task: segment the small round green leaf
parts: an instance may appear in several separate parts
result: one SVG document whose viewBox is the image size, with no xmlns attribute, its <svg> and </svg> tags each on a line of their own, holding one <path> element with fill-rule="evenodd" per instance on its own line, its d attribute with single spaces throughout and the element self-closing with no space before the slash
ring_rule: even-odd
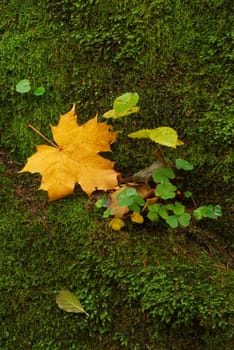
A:
<svg viewBox="0 0 234 350">
<path fill-rule="evenodd" d="M 183 159 L 179 158 L 177 160 L 176 158 L 175 164 L 177 169 L 180 170 L 180 169 L 185 170 L 191 170 L 193 169 L 193 165 L 187 161 Z"/>
<path fill-rule="evenodd" d="M 183 213 L 178 219 L 179 222 L 181 226 L 185 227 L 189 226 L 190 221 L 191 219 L 191 215 L 188 213 Z"/>
<path fill-rule="evenodd" d="M 166 219 L 168 217 L 168 213 L 166 207 L 167 206 L 160 206 L 160 208 L 158 212 L 160 216 L 164 219 Z"/>
<path fill-rule="evenodd" d="M 178 219 L 176 215 L 171 215 L 173 216 L 169 216 L 164 220 L 167 222 L 170 227 L 174 228 L 178 227 Z"/>
<path fill-rule="evenodd" d="M 204 217 L 203 216 L 202 208 L 200 207 L 194 210 L 193 211 L 193 216 L 194 216 L 196 220 L 200 220 Z"/>
<path fill-rule="evenodd" d="M 45 88 L 42 86 L 39 87 L 34 90 L 34 95 L 36 96 L 40 96 L 44 94 L 45 92 Z"/>
<path fill-rule="evenodd" d="M 164 182 L 166 183 L 161 183 L 157 186 L 155 194 L 163 199 L 168 200 L 166 199 L 174 198 L 176 194 L 175 195 L 175 190 L 176 192 L 177 188 L 169 182 Z"/>
<path fill-rule="evenodd" d="M 158 213 L 161 207 L 160 204 L 156 203 L 157 204 L 153 204 L 149 206 L 149 211 L 153 213 Z"/>
<path fill-rule="evenodd" d="M 158 222 L 159 220 L 159 216 L 157 212 L 153 211 L 149 211 L 147 214 L 148 219 L 152 221 L 153 222 Z"/>
<path fill-rule="evenodd" d="M 106 209 L 103 214 L 103 218 L 108 218 L 110 216 L 114 215 L 114 210 L 110 209 Z"/>
<path fill-rule="evenodd" d="M 188 191 L 187 190 L 184 194 L 186 198 L 190 198 L 192 196 L 192 192 Z"/>
<path fill-rule="evenodd" d="M 99 199 L 95 202 L 95 207 L 101 209 L 99 208 L 106 207 L 107 207 L 107 202 L 106 198 L 103 197 Z"/>
<path fill-rule="evenodd" d="M 180 204 L 182 203 L 176 202 L 175 201 L 173 211 L 175 215 L 179 215 L 183 214 L 185 209 L 184 205 Z"/>
<path fill-rule="evenodd" d="M 20 81 L 19 81 L 16 86 L 16 91 L 19 93 L 23 93 L 21 94 L 29 92 L 31 89 L 30 83 L 28 79 L 24 79 Z"/>
<path fill-rule="evenodd" d="M 167 167 L 163 167 L 154 171 L 152 175 L 153 179 L 156 183 L 165 182 L 169 180 L 167 179 L 173 179 L 175 178 L 175 174 L 172 168 Z"/>
</svg>

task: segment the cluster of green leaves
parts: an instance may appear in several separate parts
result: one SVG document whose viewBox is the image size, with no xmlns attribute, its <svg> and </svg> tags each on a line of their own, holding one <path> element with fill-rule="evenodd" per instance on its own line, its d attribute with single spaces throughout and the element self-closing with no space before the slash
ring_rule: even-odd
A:
<svg viewBox="0 0 234 350">
<path fill-rule="evenodd" d="M 191 215 L 187 212 L 185 212 L 185 206 L 180 203 L 176 201 L 176 202 L 172 204 L 172 203 L 165 205 L 164 205 L 157 203 L 149 206 L 149 211 L 147 215 L 148 218 L 153 222 L 158 222 L 158 221 L 160 217 L 165 220 L 168 225 L 173 228 L 177 228 L 179 224 L 184 227 L 190 226 L 189 225 L 191 219 Z M 169 214 L 170 210 L 174 214 L 170 215 Z"/>
<path fill-rule="evenodd" d="M 154 203 L 149 205 L 142 196 L 138 194 L 137 190 L 133 187 L 127 188 L 123 188 L 116 197 L 119 207 L 126 206 L 133 214 L 143 212 L 147 209 L 147 217 L 153 222 L 158 222 L 161 217 L 171 228 L 175 228 L 179 226 L 188 227 L 192 218 L 191 213 L 196 220 L 200 220 L 204 218 L 216 219 L 222 215 L 221 207 L 218 205 L 214 206 L 210 205 L 199 207 L 194 210 L 186 209 L 184 205 L 177 200 L 177 196 L 183 188 L 183 184 L 179 182 L 178 184 L 172 182 L 176 179 L 176 174 L 172 167 L 165 167 L 165 163 L 161 166 L 152 172 L 152 179 L 156 185 Z M 174 129 L 165 127 L 160 127 L 155 129 L 144 129 L 132 134 L 127 135 L 130 137 L 149 138 L 157 143 L 171 147 L 183 144 L 178 138 L 176 131 Z M 113 105 L 113 109 L 105 113 L 103 117 L 117 119 L 139 111 L 139 107 L 135 106 L 138 102 L 139 98 L 139 94 L 128 92 L 116 98 Z M 104 219 L 115 214 L 113 210 L 108 208 L 108 199 L 106 195 L 96 202 L 95 206 L 98 208 L 107 207 L 103 215 Z M 179 171 L 189 171 L 193 170 L 193 165 L 189 162 L 181 158 L 177 158 L 175 162 L 175 168 Z M 142 223 L 144 220 L 141 214 L 140 216 L 132 218 L 134 222 Z M 121 229 L 124 225 L 122 219 L 118 218 L 118 224 L 115 230 Z M 189 199 L 193 193 L 187 190 L 183 194 L 185 199 Z M 112 221 L 109 225 L 112 227 Z"/>
<path fill-rule="evenodd" d="M 107 204 L 108 200 L 107 201 L 107 197 L 105 194 L 95 202 L 95 206 L 97 209 L 106 208 L 104 212 L 103 213 L 103 218 L 107 218 L 112 215 L 114 214 L 113 210 L 107 208 Z"/>
<path fill-rule="evenodd" d="M 127 188 L 129 189 L 124 189 L 119 193 L 117 197 L 119 207 L 120 206 L 126 206 L 128 207 L 130 211 L 139 212 L 140 212 L 141 208 L 141 207 L 145 205 L 145 201 L 144 200 L 137 192 L 135 188 Z"/>
<path fill-rule="evenodd" d="M 153 222 L 158 222 L 161 217 L 170 227 L 175 228 L 179 226 L 185 227 L 189 226 L 192 216 L 197 220 L 200 220 L 204 218 L 215 219 L 223 215 L 220 205 L 213 206 L 211 205 L 202 206 L 195 209 L 193 211 L 186 209 L 186 207 L 176 199 L 179 188 L 181 189 L 181 183 L 177 184 L 177 186 L 173 185 L 170 180 L 176 179 L 176 176 L 174 170 L 168 167 L 160 168 L 154 171 L 152 175 L 154 182 L 157 184 L 155 192 L 157 202 L 153 204 L 147 205 L 147 217 Z M 127 206 L 131 212 L 132 211 L 140 212 L 142 207 L 146 205 L 145 201 L 137 192 L 134 188 L 129 188 L 131 189 L 121 191 L 117 198 L 119 206 Z M 185 160 L 180 158 L 175 161 L 176 169 L 192 170 L 194 166 Z M 190 191 L 185 191 L 184 194 L 185 198 L 190 198 L 192 194 Z M 174 198 L 175 202 L 171 202 Z"/>
<path fill-rule="evenodd" d="M 16 91 L 19 93 L 23 94 L 29 92 L 31 89 L 31 85 L 29 80 L 27 79 L 22 79 L 24 80 L 20 80 L 16 85 Z M 44 94 L 45 92 L 45 88 L 42 86 L 38 86 L 40 87 L 35 88 L 33 92 L 34 95 L 36 96 L 40 96 Z"/>
</svg>

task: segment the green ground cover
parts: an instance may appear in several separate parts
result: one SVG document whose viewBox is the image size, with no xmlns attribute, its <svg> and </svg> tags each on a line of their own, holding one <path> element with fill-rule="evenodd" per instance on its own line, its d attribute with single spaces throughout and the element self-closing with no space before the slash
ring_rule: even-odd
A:
<svg viewBox="0 0 234 350">
<path fill-rule="evenodd" d="M 233 268 L 233 127 L 232 76 L 233 40 L 232 24 L 233 2 L 220 0 L 166 1 L 157 0 L 139 1 L 33 1 L 2 0 L 0 15 L 0 104 L 1 164 L 0 183 L 1 197 L 0 220 L 1 243 L 0 248 L 0 319 L 1 324 L 0 349 L 37 349 L 59 350 L 66 349 L 132 349 L 136 350 L 201 349 L 232 349 L 234 335 Z M 110 108 L 115 97 L 126 91 L 137 91 L 141 97 L 139 115 L 116 123 L 116 129 L 128 127 L 128 132 L 165 125 L 175 128 L 186 144 L 167 155 L 174 160 L 179 155 L 194 164 L 195 170 L 188 180 L 190 187 L 199 203 L 221 204 L 225 215 L 216 222 L 205 222 L 189 229 L 172 231 L 164 226 L 158 227 L 146 222 L 144 226 L 131 224 L 114 234 L 92 206 L 87 210 L 86 197 L 78 191 L 75 195 L 49 204 L 45 193 L 37 192 L 39 177 L 17 173 L 34 150 L 34 144 L 42 143 L 39 137 L 26 127 L 31 123 L 46 135 L 50 135 L 50 123 L 57 124 L 59 114 L 68 111 L 75 101 L 81 123 L 85 122 L 97 112 L 101 114 Z M 114 148 L 117 167 L 127 176 L 151 163 L 153 149 L 151 143 L 127 139 L 124 130 Z M 65 287 L 76 293 L 90 317 L 65 313 L 58 308 L 55 302 L 57 292 Z M 25 78 L 29 79 L 33 88 L 43 85 L 46 89 L 44 96 L 34 96 L 31 92 L 21 95 L 14 90 L 17 82 Z"/>
</svg>

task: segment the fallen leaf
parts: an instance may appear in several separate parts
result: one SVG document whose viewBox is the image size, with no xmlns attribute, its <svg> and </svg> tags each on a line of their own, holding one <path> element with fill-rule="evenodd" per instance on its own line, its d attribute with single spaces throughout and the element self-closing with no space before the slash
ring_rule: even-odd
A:
<svg viewBox="0 0 234 350">
<path fill-rule="evenodd" d="M 139 95 L 136 93 L 132 93 L 128 92 L 124 94 L 115 99 L 113 107 L 113 109 L 108 111 L 102 116 L 107 119 L 109 118 L 113 118 L 115 119 L 123 117 L 129 115 L 133 113 L 137 113 L 139 111 L 139 107 L 137 106 L 136 105 L 139 99 Z"/>
<path fill-rule="evenodd" d="M 61 291 L 60 291 L 56 298 L 56 302 L 59 308 L 67 312 L 79 313 L 83 313 L 87 315 L 85 316 L 89 316 L 87 312 L 84 310 L 79 300 L 74 293 L 73 293 L 68 290 L 63 290 Z"/>
<path fill-rule="evenodd" d="M 184 143 L 178 139 L 178 137 L 177 133 L 173 128 L 167 127 L 157 127 L 159 128 L 151 129 L 143 129 L 133 133 L 129 134 L 128 136 L 132 138 L 148 138 L 155 142 L 169 147 L 176 148 L 176 146 L 181 145 Z"/>
<path fill-rule="evenodd" d="M 154 197 L 150 198 L 147 198 L 146 201 L 144 208 L 143 206 L 143 211 L 147 210 L 149 206 L 153 205 L 154 204 L 158 201 L 158 197 Z"/>
<path fill-rule="evenodd" d="M 75 185 L 79 184 L 83 190 L 90 196 L 94 190 L 108 190 L 116 187 L 118 174 L 113 168 L 115 163 L 97 154 L 101 152 L 111 151 L 110 144 L 115 142 L 118 132 L 113 132 L 110 126 L 104 122 L 98 123 L 97 116 L 80 126 L 77 123 L 77 117 L 75 111 L 75 105 L 69 112 L 61 116 L 57 126 L 51 126 L 53 136 L 56 143 L 55 147 L 44 145 L 37 146 L 37 152 L 29 158 L 26 165 L 20 172 L 41 173 L 42 179 L 40 189 L 48 192 L 49 200 L 55 200 L 73 193 Z"/>
<path fill-rule="evenodd" d="M 130 217 L 132 222 L 142 224 L 144 222 L 144 218 L 141 214 L 137 212 L 133 212 Z"/>
</svg>

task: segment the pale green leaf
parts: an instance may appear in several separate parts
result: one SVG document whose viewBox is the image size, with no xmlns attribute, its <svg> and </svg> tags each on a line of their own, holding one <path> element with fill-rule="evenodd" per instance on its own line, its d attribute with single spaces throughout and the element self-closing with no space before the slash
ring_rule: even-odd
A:
<svg viewBox="0 0 234 350">
<path fill-rule="evenodd" d="M 178 139 L 178 137 L 177 133 L 173 128 L 167 127 L 157 127 L 159 128 L 151 129 L 143 129 L 133 133 L 129 134 L 128 136 L 132 138 L 149 138 L 156 143 L 170 147 L 177 148 L 175 147 L 184 143 Z"/>
<path fill-rule="evenodd" d="M 151 130 L 150 135 L 150 139 L 155 142 L 166 146 L 176 148 L 176 147 L 178 144 L 178 137 L 177 133 L 173 128 L 167 127 L 161 127 Z"/>
<path fill-rule="evenodd" d="M 31 89 L 30 83 L 28 79 L 24 79 L 20 81 L 19 81 L 16 86 L 16 91 L 23 94 L 24 93 L 26 93 L 30 91 Z"/>
<path fill-rule="evenodd" d="M 143 129 L 141 130 L 140 130 L 136 132 L 134 132 L 128 135 L 129 137 L 134 138 L 150 138 L 150 136 L 151 130 L 149 129 Z"/>
<path fill-rule="evenodd" d="M 113 108 L 117 113 L 121 113 L 135 106 L 137 103 L 139 99 L 139 95 L 136 93 L 134 93 L 128 92 L 124 94 L 115 99 L 114 103 Z"/>
<path fill-rule="evenodd" d="M 59 308 L 67 312 L 79 313 L 83 313 L 87 316 L 89 316 L 88 314 L 83 308 L 79 300 L 74 293 L 73 293 L 68 290 L 64 290 L 60 291 L 56 298 L 56 302 Z"/>
<path fill-rule="evenodd" d="M 112 119 L 117 119 L 123 117 L 124 117 L 131 114 L 136 113 L 138 112 L 140 108 L 137 106 L 130 108 L 122 112 L 117 112 L 117 111 L 113 109 L 108 111 L 104 113 L 103 117 L 107 119 L 114 118 Z"/>
</svg>

